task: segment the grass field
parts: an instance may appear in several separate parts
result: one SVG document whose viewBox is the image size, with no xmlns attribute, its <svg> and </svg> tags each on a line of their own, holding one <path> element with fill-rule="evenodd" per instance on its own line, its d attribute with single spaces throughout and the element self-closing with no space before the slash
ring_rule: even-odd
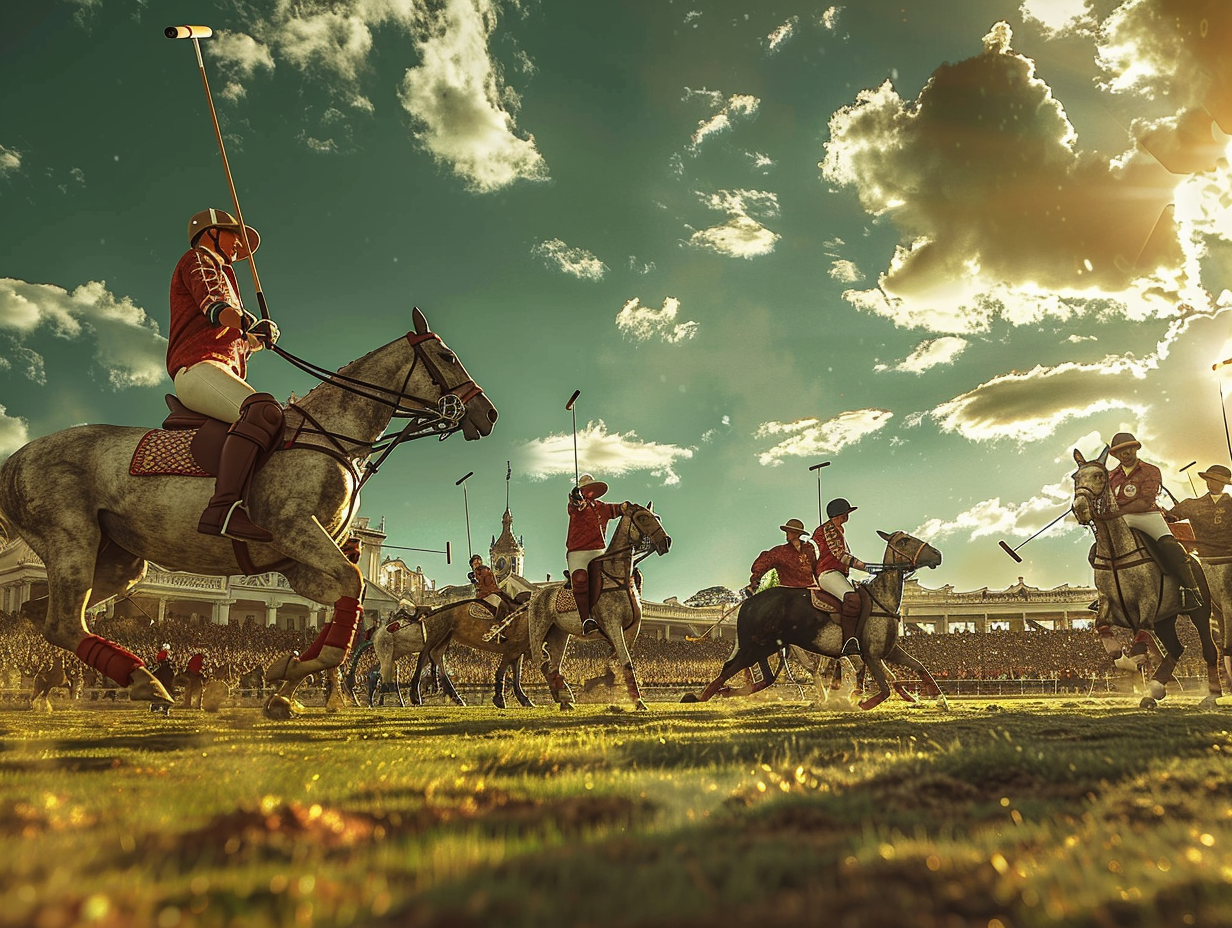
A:
<svg viewBox="0 0 1232 928">
<path fill-rule="evenodd" d="M 1033 926 L 1232 925 L 1232 715 L 1176 704 L 1146 712 L 1117 702 L 1077 700 L 953 702 L 950 712 L 889 702 L 870 713 L 837 712 L 787 702 L 653 705 L 649 713 L 593 704 L 566 715 L 553 709 L 314 710 L 290 723 L 267 723 L 255 709 L 175 713 L 165 720 L 135 707 L 0 712 L 0 817 L 4 831 L 0 924 L 37 926 L 342 925 L 540 926 L 635 925 Z"/>
</svg>

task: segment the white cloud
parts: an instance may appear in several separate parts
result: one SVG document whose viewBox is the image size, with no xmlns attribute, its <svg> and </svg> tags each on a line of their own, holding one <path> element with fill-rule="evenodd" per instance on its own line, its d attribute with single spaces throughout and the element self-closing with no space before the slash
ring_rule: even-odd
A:
<svg viewBox="0 0 1232 928">
<path fill-rule="evenodd" d="M 602 279 L 608 270 L 607 266 L 593 254 L 583 249 L 570 246 L 560 239 L 553 239 L 536 244 L 531 250 L 532 255 L 543 259 L 547 266 L 580 279 L 596 281 Z"/>
<path fill-rule="evenodd" d="M 751 95 L 736 94 L 729 97 L 718 110 L 706 119 L 700 121 L 690 140 L 689 149 L 695 153 L 702 144 L 715 135 L 731 130 L 736 124 L 750 120 L 755 117 L 760 105 L 760 99 Z M 707 91 L 693 91 L 686 88 L 686 100 L 696 97 L 708 98 L 714 106 L 722 101 L 721 95 Z"/>
<path fill-rule="evenodd" d="M 1019 11 L 1025 22 L 1035 22 L 1048 34 L 1057 33 L 1066 33 L 1076 30 L 1089 30 L 1094 24 L 1087 7 L 1087 0 L 1022 0 Z"/>
<path fill-rule="evenodd" d="M 519 180 L 541 181 L 549 177 L 546 165 L 530 134 L 519 134 L 510 110 L 517 102 L 510 89 L 502 85 L 489 53 L 488 41 L 496 23 L 496 9 L 491 0 L 448 0 L 431 18 L 425 35 L 415 41 L 423 63 L 407 71 L 400 92 L 401 103 L 417 124 L 417 135 L 432 156 L 453 170 L 469 189 L 479 192 L 497 191 Z"/>
<path fill-rule="evenodd" d="M 784 44 L 790 40 L 794 35 L 799 22 L 799 16 L 793 16 L 777 27 L 765 38 L 765 45 L 768 53 L 772 54 L 778 52 Z"/>
<path fill-rule="evenodd" d="M 864 275 L 853 261 L 843 259 L 834 259 L 828 273 L 831 278 L 844 283 L 855 283 L 863 280 Z"/>
<path fill-rule="evenodd" d="M 838 24 L 839 17 L 844 8 L 840 6 L 830 6 L 821 14 L 818 25 L 830 32 L 836 31 Z"/>
<path fill-rule="evenodd" d="M 158 334 L 157 325 L 126 297 L 118 297 L 108 292 L 104 282 L 87 282 L 71 292 L 53 285 L 31 283 L 11 278 L 0 278 L 0 330 L 9 330 L 18 341 L 44 325 L 57 337 L 67 339 L 92 338 L 95 343 L 95 360 L 114 388 L 155 385 L 165 380 L 166 340 Z M 21 358 L 28 371 L 41 372 L 42 358 L 25 348 Z"/>
<path fill-rule="evenodd" d="M 22 160 L 22 152 L 0 145 L 0 178 L 5 178 L 9 175 L 20 171 Z"/>
<path fill-rule="evenodd" d="M 654 338 L 673 344 L 692 338 L 697 333 L 698 323 L 694 321 L 677 322 L 680 301 L 672 297 L 666 297 L 660 310 L 641 305 L 638 296 L 626 301 L 616 316 L 616 324 L 623 334 L 637 341 L 644 341 Z"/>
<path fill-rule="evenodd" d="M 645 471 L 663 480 L 664 485 L 678 484 L 680 479 L 674 468 L 677 461 L 692 458 L 693 449 L 676 445 L 641 441 L 634 432 L 609 432 L 603 420 L 590 421 L 577 435 L 578 458 L 583 469 L 602 479 L 638 471 Z M 574 474 L 574 449 L 572 433 L 561 433 L 526 442 L 522 446 L 524 468 L 533 479 L 545 479 L 552 476 Z"/>
<path fill-rule="evenodd" d="M 822 454 L 834 454 L 884 427 L 894 415 L 886 409 L 866 408 L 844 412 L 824 422 L 816 418 L 808 418 L 785 423 L 772 421 L 764 423 L 756 430 L 755 437 L 760 439 L 786 436 L 767 451 L 758 455 L 759 463 L 766 466 L 779 466 L 788 457 L 810 457 Z"/>
<path fill-rule="evenodd" d="M 0 404 L 0 459 L 6 458 L 29 441 L 28 423 L 24 419 L 7 416 L 5 407 Z"/>
<path fill-rule="evenodd" d="M 641 276 L 645 276 L 655 270 L 656 266 L 655 262 L 651 261 L 645 262 L 640 261 L 636 256 L 630 255 L 628 259 L 628 266 L 631 271 Z"/>
<path fill-rule="evenodd" d="M 712 427 L 702 434 L 701 440 L 704 444 L 713 441 L 721 435 L 728 433 L 731 428 L 731 420 L 729 415 L 722 415 L 720 422 L 720 426 Z"/>
<path fill-rule="evenodd" d="M 721 190 L 713 194 L 698 193 L 699 198 L 712 209 L 727 212 L 731 218 L 723 224 L 695 232 L 690 238 L 691 245 L 729 256 L 749 259 L 771 253 L 781 236 L 765 227 L 753 216 L 772 217 L 778 215 L 778 198 L 772 192 L 752 190 Z"/>
<path fill-rule="evenodd" d="M 876 364 L 874 370 L 878 371 L 896 371 L 920 374 L 936 366 L 950 364 L 965 350 L 968 344 L 967 340 L 959 337 L 946 336 L 921 342 L 908 357 L 894 365 Z"/>
<path fill-rule="evenodd" d="M 1169 208 L 1178 180 L 1139 150 L 1113 160 L 1078 149 L 1078 138 L 1062 105 L 1035 72 L 1034 61 L 1012 50 L 1009 26 L 1000 22 L 984 38 L 982 54 L 938 68 L 915 100 L 902 100 L 890 82 L 859 94 L 855 103 L 833 114 L 821 172 L 830 183 L 853 187 L 868 214 L 891 218 L 903 237 L 875 290 L 848 291 L 844 297 L 860 309 L 884 315 L 901 325 L 956 335 L 985 330 L 997 314 L 1018 325 L 1052 315 L 1063 319 L 1081 309 L 1083 300 L 1118 300 L 1127 314 L 1165 316 L 1199 285 Z"/>
</svg>

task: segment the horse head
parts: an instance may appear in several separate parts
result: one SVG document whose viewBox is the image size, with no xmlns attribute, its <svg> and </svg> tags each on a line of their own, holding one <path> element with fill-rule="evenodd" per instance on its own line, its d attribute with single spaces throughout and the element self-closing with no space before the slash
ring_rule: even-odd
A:
<svg viewBox="0 0 1232 928">
<path fill-rule="evenodd" d="M 670 548 L 671 538 L 663 528 L 660 518 L 653 510 L 653 502 L 649 502 L 645 507 L 632 502 L 628 513 L 630 540 L 635 549 L 650 544 L 658 555 L 665 555 Z"/>
<path fill-rule="evenodd" d="M 887 544 L 883 563 L 886 568 L 901 568 L 905 571 L 911 571 L 923 567 L 934 569 L 942 563 L 942 556 L 940 551 L 931 545 L 903 531 L 896 531 L 891 535 L 878 530 L 877 533 Z"/>
<path fill-rule="evenodd" d="M 1109 477 L 1106 465 L 1109 449 L 1106 445 L 1100 455 L 1095 459 L 1088 462 L 1076 448 L 1073 453 L 1078 468 L 1071 476 L 1074 483 L 1074 494 L 1072 510 L 1078 522 L 1083 525 L 1089 525 L 1095 521 L 1096 514 L 1105 510 L 1110 503 Z"/>
<path fill-rule="evenodd" d="M 469 375 L 456 355 L 430 328 L 423 312 L 416 306 L 411 314 L 415 331 L 406 337 L 416 355 L 399 398 L 399 403 L 405 398 L 435 403 L 443 416 L 459 424 L 465 440 L 476 440 L 489 434 L 498 416 L 497 410 L 481 389 Z M 415 382 L 415 389 L 425 390 L 426 395 L 422 399 L 408 394 L 407 390 Z M 417 366 L 423 368 L 417 383 L 415 376 Z"/>
</svg>

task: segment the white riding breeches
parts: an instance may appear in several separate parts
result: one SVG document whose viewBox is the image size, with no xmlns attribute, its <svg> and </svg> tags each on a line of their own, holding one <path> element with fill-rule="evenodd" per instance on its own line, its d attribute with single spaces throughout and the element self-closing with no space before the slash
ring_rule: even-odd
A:
<svg viewBox="0 0 1232 928">
<path fill-rule="evenodd" d="M 846 575 L 837 570 L 827 570 L 818 574 L 816 579 L 819 587 L 837 597 L 841 600 L 846 593 L 854 592 L 854 587 Z"/>
<path fill-rule="evenodd" d="M 605 549 L 601 549 L 583 550 L 567 552 L 567 565 L 570 575 L 577 570 L 586 570 L 590 562 L 599 556 L 605 553 Z"/>
<path fill-rule="evenodd" d="M 1162 514 L 1158 511 L 1140 513 L 1126 513 L 1121 516 L 1127 525 L 1132 528 L 1137 529 L 1155 540 L 1172 534 Z"/>
<path fill-rule="evenodd" d="M 256 391 L 243 380 L 227 369 L 211 361 L 204 361 L 179 370 L 173 379 L 176 394 L 180 401 L 191 410 L 227 422 L 235 423 L 240 418 L 241 404 Z"/>
</svg>

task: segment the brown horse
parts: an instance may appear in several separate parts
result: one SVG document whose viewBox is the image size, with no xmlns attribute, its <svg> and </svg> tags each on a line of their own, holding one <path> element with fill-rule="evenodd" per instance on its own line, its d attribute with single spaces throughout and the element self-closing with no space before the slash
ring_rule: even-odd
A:
<svg viewBox="0 0 1232 928">
<path fill-rule="evenodd" d="M 37 672 L 33 675 L 31 708 L 40 708 L 46 711 L 51 711 L 50 695 L 51 689 L 62 688 L 67 689 L 69 699 L 76 699 L 80 677 L 76 670 L 67 669 L 63 655 L 58 655 L 51 667 Z"/>
<path fill-rule="evenodd" d="M 634 555 L 641 547 L 663 556 L 670 549 L 671 539 L 651 507 L 628 502 L 604 554 L 599 557 L 602 579 L 597 600 L 590 613 L 601 629 L 583 636 L 581 619 L 571 595 L 563 595 L 563 583 L 551 584 L 534 593 L 527 607 L 529 620 L 529 646 L 532 653 L 546 652 L 541 668 L 553 697 L 563 711 L 574 708 L 573 694 L 560 670 L 570 635 L 592 639 L 605 638 L 611 644 L 622 667 L 627 693 L 637 709 L 647 708 L 640 691 L 630 654 L 642 624 L 640 584 L 635 582 Z"/>
<path fill-rule="evenodd" d="M 125 593 L 143 577 L 149 560 L 167 569 L 210 575 L 280 571 L 295 592 L 314 602 L 334 606 L 334 618 L 304 654 L 282 656 L 267 672 L 267 679 L 281 684 L 264 708 L 271 718 L 289 718 L 295 689 L 309 673 L 338 666 L 349 649 L 358 617 L 363 577 L 339 546 L 349 528 L 362 481 L 381 461 L 365 463 L 379 446 L 430 434 L 444 437 L 460 430 L 469 441 L 489 434 L 498 414 L 451 350 L 430 329 L 422 311 L 413 310 L 413 330 L 330 375 L 286 411 L 288 447 L 275 452 L 253 479 L 246 500 L 252 519 L 274 535 L 271 544 L 252 544 L 246 557 L 227 538 L 198 534 L 195 524 L 213 489 L 210 481 L 188 476 L 130 476 L 130 461 L 147 430 L 101 425 L 79 426 L 33 440 L 0 464 L 0 535 L 20 534 L 47 566 L 48 593 L 23 607 L 50 643 L 76 654 L 129 689 L 130 697 L 170 705 L 170 696 L 135 655 L 88 630 L 84 610 L 104 599 Z M 395 414 L 411 420 L 400 435 L 382 438 Z"/>
<path fill-rule="evenodd" d="M 1090 556 L 1100 600 L 1096 624 L 1108 653 L 1118 658 L 1118 667 L 1133 655 L 1121 656 L 1121 648 L 1112 637 L 1109 626 L 1114 625 L 1133 630 L 1141 637 L 1154 632 L 1168 651 L 1148 684 L 1149 693 L 1140 700 L 1143 708 L 1154 707 L 1166 694 L 1166 686 L 1184 649 L 1176 632 L 1176 621 L 1181 609 L 1177 580 L 1162 571 L 1142 535 L 1132 529 L 1123 518 L 1097 518 L 1117 510 L 1106 464 L 1109 450 L 1106 446 L 1099 457 L 1088 462 L 1076 448 L 1073 454 L 1078 467 L 1072 476 L 1074 484 L 1073 513 L 1080 524 L 1094 527 L 1095 543 Z M 1208 693 L 1200 705 L 1214 706 L 1222 691 L 1218 671 L 1218 655 L 1210 629 L 1211 598 L 1200 566 L 1194 563 L 1193 571 L 1202 589 L 1203 605 L 1187 613 L 1197 629 L 1208 673 Z"/>
<path fill-rule="evenodd" d="M 505 709 L 505 674 L 512 668 L 512 690 L 519 703 L 525 707 L 534 707 L 533 703 L 521 686 L 522 657 L 529 655 L 528 623 L 523 601 L 505 626 L 500 637 L 492 636 L 494 617 L 485 603 L 479 600 L 467 600 L 432 612 L 422 619 L 424 641 L 410 685 L 412 703 L 421 706 L 420 685 L 421 674 L 430 660 L 440 668 L 440 681 L 444 692 L 460 704 L 462 700 L 453 685 L 443 661 L 443 654 L 450 643 L 455 642 L 475 650 L 497 654 L 501 658 L 495 674 L 493 704 L 498 708 Z"/>
</svg>

